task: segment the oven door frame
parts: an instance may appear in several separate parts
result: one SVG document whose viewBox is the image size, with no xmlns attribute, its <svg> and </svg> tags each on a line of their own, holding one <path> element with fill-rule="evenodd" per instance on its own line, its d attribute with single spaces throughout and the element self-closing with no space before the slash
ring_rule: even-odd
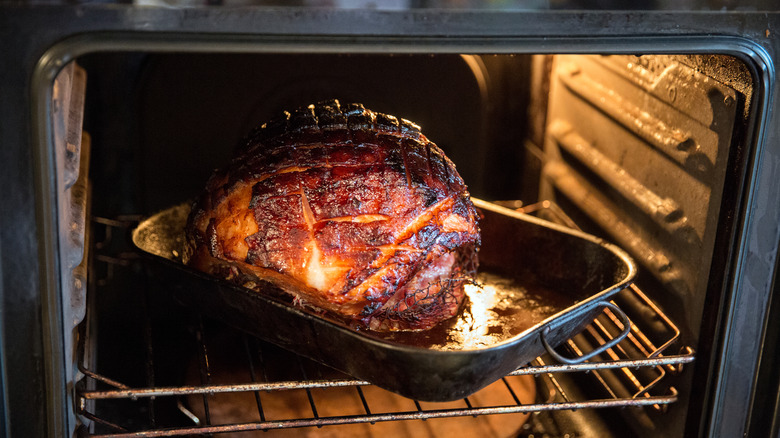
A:
<svg viewBox="0 0 780 438">
<path fill-rule="evenodd" d="M 780 233 L 780 194 L 775 183 L 780 177 L 780 132 L 780 108 L 776 78 L 780 40 L 767 29 L 780 28 L 780 13 L 743 13 L 589 12 L 395 11 L 339 10 L 295 8 L 232 8 L 216 7 L 181 9 L 113 5 L 22 7 L 0 6 L 0 75 L 7 90 L 0 102 L 0 117 L 5 128 L 0 130 L 0 159 L 10 171 L 0 173 L 0 185 L 10 190 L 0 220 L 5 226 L 0 234 L 0 294 L 4 316 L 0 326 L 3 394 L 1 426 L 8 436 L 67 436 L 72 429 L 73 396 L 64 369 L 70 353 L 64 350 L 63 300 L 59 277 L 56 170 L 50 125 L 52 82 L 67 61 L 95 51 L 197 51 L 333 53 L 399 52 L 403 53 L 724 53 L 744 60 L 756 78 L 751 138 L 738 181 L 743 184 L 733 229 L 727 228 L 725 273 L 712 288 L 721 289 L 715 324 L 720 335 L 708 363 L 696 365 L 698 370 L 717 373 L 721 378 L 703 391 L 706 398 L 696 420 L 688 419 L 689 429 L 711 435 L 734 436 L 746 430 L 756 407 L 752 405 L 762 355 L 774 355 L 759 342 L 740 342 L 742 337 L 763 341 L 768 326 L 779 324 L 768 319 Z"/>
</svg>

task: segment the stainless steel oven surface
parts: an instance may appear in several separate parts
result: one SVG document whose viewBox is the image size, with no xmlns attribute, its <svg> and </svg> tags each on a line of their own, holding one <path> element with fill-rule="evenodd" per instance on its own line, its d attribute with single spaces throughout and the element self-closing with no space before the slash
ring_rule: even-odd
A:
<svg viewBox="0 0 780 438">
<path fill-rule="evenodd" d="M 210 4 L 81 3 L 0 5 L 0 164 L 0 184 L 6 191 L 0 211 L 1 380 L 0 427 L 4 436 L 442 436 L 539 437 L 778 436 L 780 380 L 776 347 L 780 333 L 776 278 L 780 228 L 780 127 L 777 79 L 780 15 L 770 4 L 641 4 L 638 10 L 594 10 L 588 4 L 464 2 L 302 2 L 296 6 L 251 2 Z M 378 339 L 336 345 L 320 321 L 266 310 L 250 297 L 181 269 L 182 208 L 199 195 L 213 169 L 228 163 L 235 148 L 251 130 L 280 112 L 333 99 L 411 120 L 452 160 L 485 215 L 483 263 L 467 311 L 457 321 L 487 337 L 512 330 L 521 315 L 497 308 L 498 297 L 522 297 L 532 311 L 554 313 L 561 293 L 595 292 L 619 284 L 603 303 L 584 305 L 587 320 L 562 336 L 560 326 L 541 327 L 528 336 L 535 356 L 512 366 L 485 381 L 474 361 L 504 370 L 490 358 L 468 359 L 450 372 L 470 389 L 453 400 L 419 401 L 397 394 L 453 394 L 427 360 L 448 352 L 413 350 L 441 335 L 456 346 L 454 331 L 393 335 L 415 348 L 374 349 Z M 172 219 L 151 241 L 164 257 L 150 257 L 132 238 L 135 229 L 160 212 Z M 571 235 L 626 257 L 605 266 L 598 250 L 571 244 Z M 277 321 L 256 332 L 249 316 Z M 355 370 L 352 355 L 371 362 Z M 494 304 L 478 311 L 488 293 Z"/>
</svg>

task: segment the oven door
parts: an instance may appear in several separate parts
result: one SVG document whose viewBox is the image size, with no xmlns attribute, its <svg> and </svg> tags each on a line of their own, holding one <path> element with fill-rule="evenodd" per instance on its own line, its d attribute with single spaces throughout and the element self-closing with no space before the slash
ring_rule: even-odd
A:
<svg viewBox="0 0 780 438">
<path fill-rule="evenodd" d="M 92 370 L 84 368 L 76 347 L 90 329 L 81 324 L 89 293 L 80 296 L 75 267 L 65 254 L 71 193 L 64 163 L 58 157 L 57 112 L 54 79 L 71 60 L 88 58 L 140 67 L 134 71 L 119 69 L 97 89 L 87 85 L 86 116 L 116 121 L 135 119 L 138 90 L 121 85 L 132 84 L 148 54 L 236 55 L 261 54 L 322 55 L 355 54 L 449 56 L 459 62 L 475 55 L 520 55 L 552 53 L 729 55 L 746 65 L 753 88 L 744 130 L 726 165 L 722 205 L 714 210 L 713 263 L 703 269 L 713 275 L 702 288 L 701 321 L 672 321 L 678 325 L 701 327 L 707 333 L 697 345 L 689 390 L 684 394 L 677 434 L 738 435 L 753 418 L 767 420 L 758 407 L 759 378 L 773 381 L 766 359 L 774 356 L 763 341 L 772 337 L 770 310 L 779 234 L 780 198 L 775 182 L 780 158 L 775 73 L 779 43 L 771 31 L 780 24 L 777 13 L 668 13 L 468 11 L 425 10 L 380 11 L 291 8 L 206 8 L 186 9 L 96 5 L 88 7 L 2 7 L 0 39 L 4 61 L 0 69 L 7 90 L 0 104 L 2 150 L 0 158 L 9 170 L 0 174 L 0 181 L 8 191 L 1 214 L 0 250 L 2 259 L 4 427 L 18 436 L 70 435 L 85 416 L 85 391 L 77 398 L 75 385 Z M 133 194 L 111 198 L 109 185 L 91 186 L 105 193 L 85 203 L 84 222 L 109 227 L 123 224 L 127 213 L 151 214 L 146 208 L 128 210 Z M 113 169 L 130 178 L 146 179 L 103 137 L 91 147 L 92 173 L 105 177 Z M 495 163 L 492 143 L 480 138 L 476 159 L 467 154 L 456 160 L 468 162 L 484 193 L 506 200 L 506 184 L 491 183 L 489 163 Z M 533 108 L 535 86 L 544 91 L 545 80 L 533 79 L 535 72 L 529 66 L 517 94 Z M 98 105 L 119 116 L 112 118 L 100 111 L 90 114 L 90 92 L 109 100 Z M 121 132 L 120 141 L 130 140 L 136 134 L 121 124 L 104 126 L 105 131 Z M 486 124 L 510 112 L 511 100 L 488 113 Z M 107 218 L 87 212 L 99 198 L 109 206 Z M 519 111 L 530 130 L 539 117 Z M 491 111 L 496 95 L 476 102 Z M 475 96 L 483 96 L 487 83 L 475 81 Z M 117 253 L 82 255 L 83 259 L 99 257 L 105 262 Z M 124 180 L 106 179 L 122 192 Z M 511 174 L 501 171 L 499 178 L 516 184 Z M 515 82 L 510 68 L 500 80 Z M 481 71 L 466 61 L 464 72 Z M 168 192 L 167 196 L 181 200 L 181 193 Z M 85 238 L 85 248 L 97 247 Z M 581 406 L 556 405 L 564 410 Z"/>
</svg>

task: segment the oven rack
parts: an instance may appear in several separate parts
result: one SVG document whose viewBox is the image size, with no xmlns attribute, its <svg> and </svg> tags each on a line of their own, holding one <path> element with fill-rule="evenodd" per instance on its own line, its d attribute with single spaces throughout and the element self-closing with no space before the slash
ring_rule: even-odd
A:
<svg viewBox="0 0 780 438">
<path fill-rule="evenodd" d="M 82 367 L 81 371 L 90 379 L 102 384 L 109 389 L 80 390 L 78 400 L 78 412 L 108 430 L 90 436 L 130 437 L 189 436 L 195 434 L 215 434 L 244 431 L 310 427 L 335 426 L 349 424 L 410 420 L 422 420 L 455 417 L 599 408 L 634 407 L 662 408 L 677 401 L 677 390 L 671 385 L 658 395 L 651 394 L 651 389 L 659 384 L 659 380 L 655 380 L 630 397 L 615 396 L 582 400 L 572 399 L 558 382 L 556 376 L 565 373 L 585 373 L 592 374 L 613 371 L 672 368 L 675 372 L 694 360 L 694 353 L 687 347 L 682 354 L 650 358 L 603 361 L 571 365 L 567 364 L 551 364 L 541 357 L 534 360 L 529 366 L 520 368 L 506 376 L 499 383 L 513 402 L 479 406 L 466 396 L 457 407 L 450 403 L 442 405 L 412 401 L 414 409 L 380 413 L 372 408 L 372 401 L 364 389 L 371 386 L 370 382 L 346 378 L 330 379 L 309 379 L 231 384 L 207 384 L 173 387 L 131 388 Z M 176 397 L 179 410 L 192 420 L 192 425 L 173 428 L 156 428 L 132 431 L 94 415 L 86 407 L 89 402 L 109 402 L 122 399 L 135 401 L 141 407 L 145 400 L 152 412 L 154 403 L 165 397 Z M 253 392 L 260 421 L 224 424 L 214 424 L 208 419 L 209 395 Z M 305 391 L 310 407 L 310 415 L 296 418 L 267 418 L 263 410 L 262 398 L 271 392 Z M 355 397 L 359 399 L 364 409 L 361 414 L 320 416 L 321 409 L 314 400 L 313 390 L 325 391 L 337 388 L 353 388 Z M 518 376 L 533 376 L 538 386 L 547 388 L 549 399 L 541 402 L 521 403 L 509 379 Z M 181 399 L 203 394 L 205 418 L 197 418 Z M 206 368 L 201 371 L 202 375 L 211 376 L 212 372 Z M 245 343 L 257 341 L 246 336 Z M 209 364 L 205 356 L 200 364 Z M 247 358 L 251 354 L 247 348 Z M 305 368 L 299 364 L 295 368 Z"/>
<path fill-rule="evenodd" d="M 505 393 L 501 402 L 483 403 L 478 401 L 481 391 L 460 401 L 441 404 L 408 400 L 408 408 L 391 410 L 377 409 L 371 395 L 377 390 L 371 384 L 315 367 L 312 378 L 311 363 L 288 352 L 294 365 L 288 368 L 299 371 L 297 377 L 281 379 L 267 376 L 264 350 L 281 350 L 238 331 L 234 334 L 243 340 L 243 355 L 249 378 L 242 382 L 213 383 L 219 376 L 210 365 L 217 359 L 205 340 L 211 337 L 211 322 L 196 314 L 191 317 L 193 348 L 197 357 L 199 381 L 194 384 L 170 386 L 155 384 L 154 376 L 146 376 L 147 386 L 131 387 L 91 369 L 84 360 L 86 336 L 79 336 L 79 371 L 85 376 L 76 387 L 77 411 L 88 425 L 79 429 L 81 436 L 140 437 L 205 435 L 233 432 L 333 426 L 400 421 L 577 410 L 633 407 L 662 412 L 679 398 L 677 391 L 668 381 L 667 376 L 681 372 L 684 365 L 695 361 L 692 348 L 683 347 L 676 353 L 669 353 L 679 339 L 680 332 L 672 321 L 639 288 L 632 286 L 617 294 L 613 302 L 631 319 L 631 331 L 619 344 L 582 364 L 556 364 L 547 354 L 514 371 L 489 388 Z M 563 355 L 576 356 L 583 355 L 615 337 L 623 330 L 622 321 L 606 308 L 594 322 L 557 350 Z M 256 420 L 221 422 L 209 414 L 217 408 L 215 398 L 228 394 L 250 395 L 254 399 Z M 304 394 L 307 412 L 287 418 L 272 417 L 264 412 L 263 399 L 291 393 Z M 94 279 L 97 284 L 110 285 L 117 269 L 134 270 L 139 262 L 133 253 L 121 252 L 113 255 L 97 254 L 95 260 L 107 266 L 106 278 Z M 321 402 L 316 401 L 332 391 L 351 391 L 361 407 L 359 412 L 325 414 Z M 127 425 L 101 415 L 107 405 L 118 402 L 149 415 L 146 424 Z M 595 381 L 602 390 L 589 397 L 572 396 L 560 380 L 565 374 Z M 531 376 L 537 390 L 533 401 L 523 401 L 516 391 L 516 379 Z M 163 404 L 175 406 L 182 421 L 173 426 L 158 419 L 155 412 Z M 106 236 L 120 235 L 109 230 L 129 222 L 99 219 L 94 221 L 107 227 Z M 151 324 L 146 319 L 139 327 L 145 337 L 152 337 Z M 146 373 L 154 368 L 152 362 L 165 352 L 156 351 L 149 356 Z M 144 299 L 145 306 L 154 300 Z"/>
<path fill-rule="evenodd" d="M 361 387 L 370 386 L 370 382 L 345 379 L 333 380 L 295 381 L 228 385 L 209 385 L 185 387 L 138 389 L 125 388 L 120 383 L 115 390 L 81 392 L 80 413 L 91 420 L 116 430 L 116 432 L 88 435 L 100 437 L 157 437 L 180 436 L 293 428 L 333 426 L 350 424 L 392 421 L 435 419 L 439 418 L 552 411 L 597 408 L 663 406 L 676 402 L 678 394 L 674 387 L 669 387 L 667 393 L 663 395 L 629 398 L 613 398 L 582 400 L 568 400 L 562 390 L 558 389 L 566 401 L 558 401 L 524 404 L 518 401 L 513 404 L 485 406 L 475 406 L 468 396 L 462 400 L 462 407 L 433 408 L 423 408 L 421 402 L 414 401 L 415 410 L 376 413 L 371 410 L 370 404 Z M 131 431 L 95 416 L 84 409 L 86 400 L 103 400 L 121 398 L 137 400 L 169 396 L 179 397 L 200 394 L 204 395 L 233 392 L 262 392 L 292 390 L 304 390 L 310 394 L 312 389 L 354 387 L 365 409 L 364 413 L 358 415 L 320 416 L 316 404 L 311 402 L 312 417 L 280 419 L 241 423 L 221 424 L 207 424 L 179 402 L 179 409 L 194 422 L 192 427 Z M 535 365 L 515 371 L 507 376 L 532 375 L 536 377 L 546 374 L 565 372 L 575 372 L 632 367 L 674 365 L 678 366 L 693 361 L 693 354 L 689 351 L 684 354 L 653 359 L 604 362 L 592 366 L 562 365 Z M 506 377 L 501 380 L 508 394 L 514 396 L 514 391 Z M 101 376 L 90 374 L 92 378 L 103 380 Z M 257 405 L 262 418 L 262 406 Z"/>
</svg>

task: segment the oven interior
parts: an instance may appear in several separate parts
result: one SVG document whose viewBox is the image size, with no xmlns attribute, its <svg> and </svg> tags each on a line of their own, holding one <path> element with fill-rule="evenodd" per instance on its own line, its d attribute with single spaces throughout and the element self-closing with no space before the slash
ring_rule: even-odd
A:
<svg viewBox="0 0 780 438">
<path fill-rule="evenodd" d="M 62 252 L 71 252 L 63 269 L 65 322 L 72 359 L 67 369 L 74 395 L 70 421 L 78 435 L 182 436 L 187 435 L 250 436 L 359 436 L 387 435 L 432 436 L 466 432 L 486 436 L 678 436 L 701 433 L 710 385 L 707 380 L 717 348 L 720 308 L 751 129 L 754 79 L 744 61 L 725 55 L 418 54 L 119 52 L 86 53 L 62 70 L 54 84 L 51 121 L 57 153 Z M 448 403 L 426 403 L 405 399 L 293 354 L 203 316 L 174 299 L 128 242 L 131 229 L 145 216 L 196 197 L 213 169 L 228 161 L 235 145 L 255 126 L 283 111 L 332 97 L 411 120 L 452 159 L 474 196 L 599 236 L 629 252 L 640 268 L 636 283 L 613 300 L 632 319 L 631 333 L 616 346 L 579 365 L 563 366 L 546 354 L 465 400 Z M 576 357 L 602 345 L 622 330 L 620 319 L 606 310 L 589 327 L 558 350 Z"/>
</svg>

